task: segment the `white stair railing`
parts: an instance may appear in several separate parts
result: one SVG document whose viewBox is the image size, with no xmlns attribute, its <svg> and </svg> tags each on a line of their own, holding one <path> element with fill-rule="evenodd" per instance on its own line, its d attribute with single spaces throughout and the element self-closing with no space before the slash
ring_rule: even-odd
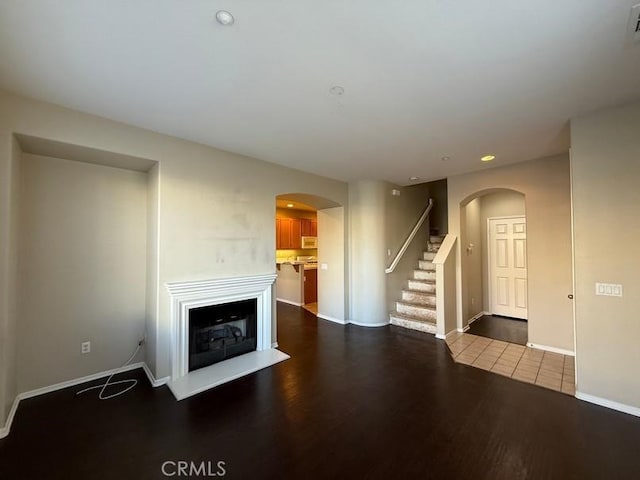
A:
<svg viewBox="0 0 640 480">
<path fill-rule="evenodd" d="M 433 205 L 433 200 L 430 198 L 427 206 L 422 214 L 419 218 L 411 231 L 400 249 L 391 263 L 387 269 L 386 267 L 385 273 L 388 274 L 393 272 L 415 236 L 425 221 L 428 217 Z"/>
</svg>

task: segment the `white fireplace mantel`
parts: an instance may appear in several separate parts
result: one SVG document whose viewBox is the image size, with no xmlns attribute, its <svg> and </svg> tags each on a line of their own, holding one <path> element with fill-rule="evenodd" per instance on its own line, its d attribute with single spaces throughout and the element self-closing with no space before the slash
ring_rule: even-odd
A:
<svg viewBox="0 0 640 480">
<path fill-rule="evenodd" d="M 196 281 L 166 283 L 171 299 L 171 345 L 172 375 L 169 387 L 179 401 L 184 398 L 287 359 L 289 356 L 272 348 L 272 327 L 273 285 L 277 274 L 264 274 L 248 276 L 233 277 Z M 189 372 L 188 367 L 189 343 L 189 309 L 251 299 L 257 299 L 257 347 L 255 351 L 213 365 Z"/>
</svg>

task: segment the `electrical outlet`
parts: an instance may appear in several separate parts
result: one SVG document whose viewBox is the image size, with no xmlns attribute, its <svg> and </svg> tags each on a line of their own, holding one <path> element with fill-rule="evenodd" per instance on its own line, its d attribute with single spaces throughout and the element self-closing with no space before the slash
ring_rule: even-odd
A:
<svg viewBox="0 0 640 480">
<path fill-rule="evenodd" d="M 81 345 L 81 353 L 84 354 L 90 353 L 91 349 L 91 342 L 89 341 L 85 342 L 82 342 Z"/>
<path fill-rule="evenodd" d="M 471 304 L 474 305 L 475 305 L 475 299 L 473 296 L 471 299 Z"/>
</svg>

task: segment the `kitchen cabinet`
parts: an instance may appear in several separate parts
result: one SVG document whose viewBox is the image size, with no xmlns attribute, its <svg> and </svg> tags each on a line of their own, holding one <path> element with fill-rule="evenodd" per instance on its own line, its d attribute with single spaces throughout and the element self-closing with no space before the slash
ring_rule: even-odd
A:
<svg viewBox="0 0 640 480">
<path fill-rule="evenodd" d="M 305 218 L 300 219 L 301 225 L 301 235 L 304 236 L 313 236 L 313 237 L 317 236 L 317 220 Z"/>
<path fill-rule="evenodd" d="M 301 224 L 300 219 L 288 218 L 276 218 L 276 249 L 301 249 Z"/>
<path fill-rule="evenodd" d="M 304 269 L 304 302 L 305 304 L 317 302 L 317 269 Z"/>
</svg>

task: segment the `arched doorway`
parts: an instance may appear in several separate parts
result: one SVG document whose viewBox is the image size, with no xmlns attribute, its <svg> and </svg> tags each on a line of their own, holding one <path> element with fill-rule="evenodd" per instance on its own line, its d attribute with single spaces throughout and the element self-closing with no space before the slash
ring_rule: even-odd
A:
<svg viewBox="0 0 640 480">
<path fill-rule="evenodd" d="M 471 332 L 509 342 L 526 345 L 528 340 L 528 319 L 527 236 L 525 198 L 523 193 L 510 189 L 489 189 L 474 193 L 460 202 L 460 221 L 462 317 Z"/>
<path fill-rule="evenodd" d="M 302 193 L 284 193 L 276 196 L 276 262 L 278 277 L 276 284 L 276 292 L 277 300 L 304 307 L 320 318 L 342 324 L 347 324 L 345 276 L 346 272 L 345 235 L 345 220 L 344 207 L 337 202 L 320 196 Z"/>
</svg>

